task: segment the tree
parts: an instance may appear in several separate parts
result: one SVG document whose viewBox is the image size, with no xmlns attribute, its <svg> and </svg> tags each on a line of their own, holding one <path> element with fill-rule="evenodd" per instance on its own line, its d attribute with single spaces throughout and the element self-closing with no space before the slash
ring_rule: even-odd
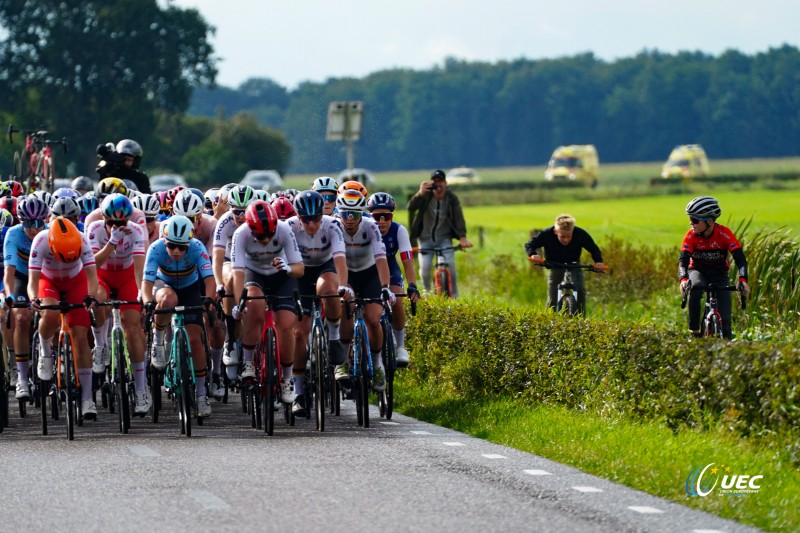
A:
<svg viewBox="0 0 800 533">
<path fill-rule="evenodd" d="M 90 172 L 95 165 L 94 149 L 97 143 L 133 137 L 144 146 L 146 163 L 148 143 L 152 138 L 156 120 L 156 110 L 184 111 L 188 106 L 192 91 L 196 85 L 213 83 L 216 76 L 216 62 L 208 37 L 214 31 L 195 9 L 181 9 L 169 4 L 163 10 L 155 0 L 61 0 L 57 4 L 42 0 L 0 0 L 0 26 L 8 33 L 0 42 L 0 85 L 5 87 L 0 96 L 13 107 L 16 120 L 24 127 L 45 124 L 60 136 L 67 136 L 80 172 Z"/>
</svg>

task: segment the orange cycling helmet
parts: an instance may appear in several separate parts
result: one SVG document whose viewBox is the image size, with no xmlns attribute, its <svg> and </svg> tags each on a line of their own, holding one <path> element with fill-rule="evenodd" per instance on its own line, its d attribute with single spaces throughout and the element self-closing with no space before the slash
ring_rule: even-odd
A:
<svg viewBox="0 0 800 533">
<path fill-rule="evenodd" d="M 75 261 L 80 258 L 82 249 L 83 240 L 80 232 L 75 225 L 69 219 L 62 217 L 56 217 L 50 224 L 48 239 L 50 249 L 56 260 L 66 263 L 70 263 Z"/>
<path fill-rule="evenodd" d="M 359 182 L 354 180 L 350 180 L 343 183 L 339 186 L 338 193 L 339 195 L 343 195 L 347 190 L 353 190 L 359 192 L 364 198 L 368 198 L 368 192 L 364 185 Z"/>
</svg>

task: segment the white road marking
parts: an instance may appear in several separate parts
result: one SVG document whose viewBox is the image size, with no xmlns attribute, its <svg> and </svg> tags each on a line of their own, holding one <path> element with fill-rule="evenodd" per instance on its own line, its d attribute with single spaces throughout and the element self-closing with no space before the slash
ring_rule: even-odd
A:
<svg viewBox="0 0 800 533">
<path fill-rule="evenodd" d="M 528 474 L 533 476 L 537 476 L 552 475 L 552 474 L 546 471 L 537 469 L 531 469 L 527 470 L 523 471 Z"/>
<path fill-rule="evenodd" d="M 447 446 L 451 446 L 455 447 L 460 446 L 465 446 L 465 444 L 460 442 L 443 442 L 442 444 L 446 445 Z"/>
<path fill-rule="evenodd" d="M 504 456 L 499 454 L 482 454 L 483 457 L 490 459 L 505 459 L 508 458 Z"/>
<path fill-rule="evenodd" d="M 412 434 L 419 435 L 431 435 L 431 433 L 426 431 L 411 431 Z"/>
<path fill-rule="evenodd" d="M 596 493 L 603 492 L 603 490 L 601 489 L 589 486 L 574 486 L 576 487 L 571 487 L 575 490 L 584 493 Z"/>
<path fill-rule="evenodd" d="M 692 531 L 694 532 L 692 533 L 725 533 L 727 532 L 721 530 L 701 529 L 696 529 Z"/>
<path fill-rule="evenodd" d="M 202 490 L 185 490 L 184 493 L 193 499 L 206 509 L 227 509 L 231 506 L 226 502 L 208 491 Z"/>
<path fill-rule="evenodd" d="M 389 421 L 381 421 L 378 423 L 385 425 L 400 425 L 400 423 L 399 422 Z"/>
<path fill-rule="evenodd" d="M 134 453 L 141 457 L 159 457 L 160 455 L 159 453 L 145 445 L 131 445 L 127 447 Z"/>
<path fill-rule="evenodd" d="M 664 513 L 664 511 L 656 508 L 645 506 L 629 506 L 628 508 L 636 512 L 646 514 L 655 514 Z"/>
</svg>

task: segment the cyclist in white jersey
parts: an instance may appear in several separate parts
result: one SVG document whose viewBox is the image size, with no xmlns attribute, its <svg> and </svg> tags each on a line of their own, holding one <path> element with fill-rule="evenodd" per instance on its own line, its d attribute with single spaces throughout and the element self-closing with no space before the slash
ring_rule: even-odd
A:
<svg viewBox="0 0 800 533">
<path fill-rule="evenodd" d="M 347 284 L 348 278 L 343 232 L 340 221 L 332 217 L 323 215 L 324 203 L 321 195 L 315 191 L 309 190 L 298 193 L 293 203 L 298 216 L 288 218 L 287 222 L 295 235 L 305 267 L 304 275 L 299 281 L 300 295 L 320 294 L 325 295 L 336 294 L 343 291 L 347 297 L 352 296 L 352 291 Z M 297 329 L 293 376 L 297 398 L 293 407 L 296 416 L 305 416 L 304 377 L 307 360 L 307 340 L 311 327 L 312 298 L 301 298 L 304 317 Z M 322 301 L 328 333 L 330 362 L 338 366 L 345 361 L 345 352 L 340 340 L 341 302 L 340 298 L 327 298 Z"/>
<path fill-rule="evenodd" d="M 396 299 L 390 288 L 390 276 L 385 247 L 377 224 L 370 218 L 362 216 L 366 207 L 366 199 L 358 190 L 346 190 L 337 197 L 337 206 L 344 230 L 349 284 L 357 297 L 374 298 L 383 297 L 393 305 Z M 369 303 L 364 306 L 364 317 L 367 328 L 374 368 L 373 387 L 376 391 L 384 391 L 386 386 L 385 373 L 381 356 L 383 337 L 380 321 L 383 311 L 382 306 L 377 303 Z M 345 318 L 342 324 L 342 337 L 348 340 L 352 339 L 353 329 L 353 320 Z M 350 377 L 346 362 L 337 368 L 335 374 L 337 380 L 346 380 Z"/>
<path fill-rule="evenodd" d="M 146 249 L 153 243 L 157 241 L 161 238 L 160 231 L 160 226 L 158 218 L 160 207 L 160 202 L 156 195 L 148 194 L 143 194 L 131 200 L 134 208 L 142 211 L 145 216 L 145 231 L 147 239 L 145 247 Z"/>
<path fill-rule="evenodd" d="M 234 319 L 243 318 L 242 332 L 243 362 L 242 378 L 254 378 L 253 355 L 264 325 L 264 314 L 267 302 L 263 300 L 249 300 L 241 310 L 238 306 L 238 299 L 246 289 L 247 295 L 257 297 L 266 295 L 289 296 L 297 289 L 297 279 L 304 274 L 303 261 L 293 232 L 285 222 L 279 221 L 274 208 L 265 201 L 257 200 L 249 205 L 246 212 L 246 223 L 234 233 L 232 249 L 233 282 L 237 305 L 232 309 Z M 298 318 L 294 302 L 280 299 L 273 304 L 277 343 L 281 356 L 281 402 L 293 403 L 295 399 L 292 375 L 295 341 L 295 328 Z"/>
<path fill-rule="evenodd" d="M 28 296 L 33 302 L 32 309 L 37 310 L 40 304 L 47 305 L 57 304 L 62 297 L 71 304 L 82 303 L 89 308 L 94 307 L 98 284 L 95 259 L 88 241 L 72 222 L 60 216 L 52 221 L 49 227 L 37 234 L 32 243 L 29 265 Z M 67 313 L 67 321 L 72 332 L 72 340 L 81 388 L 81 406 L 84 419 L 95 420 L 97 411 L 92 396 L 92 363 L 88 340 L 89 315 L 86 309 L 76 309 Z M 59 312 L 55 310 L 43 311 L 39 324 L 40 350 L 41 354 L 37 370 L 40 380 L 49 381 L 53 379 L 54 355 L 52 351 L 52 342 L 60 321 Z"/>
<path fill-rule="evenodd" d="M 339 184 L 332 178 L 327 176 L 323 176 L 315 179 L 312 185 L 312 189 L 320 194 L 324 202 L 324 215 L 332 216 L 335 214 L 337 193 L 338 192 Z"/>
</svg>

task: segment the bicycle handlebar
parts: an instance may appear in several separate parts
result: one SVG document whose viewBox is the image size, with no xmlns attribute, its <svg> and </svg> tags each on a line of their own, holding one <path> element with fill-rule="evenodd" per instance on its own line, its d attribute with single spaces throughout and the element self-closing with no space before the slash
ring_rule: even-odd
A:
<svg viewBox="0 0 800 533">
<path fill-rule="evenodd" d="M 682 298 L 681 306 L 682 310 L 685 307 L 689 292 L 701 292 L 710 293 L 719 291 L 740 292 L 740 305 L 742 310 L 746 310 L 746 296 L 739 286 L 727 284 L 724 285 L 711 283 L 698 287 L 693 287 L 690 280 Z"/>
<path fill-rule="evenodd" d="M 57 304 L 43 305 L 38 306 L 39 310 L 58 310 L 60 313 L 65 314 L 72 310 L 79 309 L 85 309 L 86 307 L 83 303 L 75 304 L 71 304 L 61 299 Z M 89 309 L 90 318 L 92 327 L 96 327 L 96 321 L 93 309 Z"/>
<path fill-rule="evenodd" d="M 570 270 L 585 270 L 597 273 L 606 273 L 609 269 L 608 265 L 603 265 L 603 269 L 598 269 L 592 264 L 568 263 L 563 263 L 545 260 L 543 261 L 535 261 L 531 256 L 527 259 L 534 265 L 550 269 L 551 268 L 564 268 Z"/>
<path fill-rule="evenodd" d="M 429 248 L 416 247 L 412 247 L 412 252 L 417 253 L 424 255 L 431 253 L 440 254 L 446 251 L 454 250 L 455 251 L 465 251 L 465 248 L 460 245 L 455 246 L 449 246 Z"/>
</svg>

